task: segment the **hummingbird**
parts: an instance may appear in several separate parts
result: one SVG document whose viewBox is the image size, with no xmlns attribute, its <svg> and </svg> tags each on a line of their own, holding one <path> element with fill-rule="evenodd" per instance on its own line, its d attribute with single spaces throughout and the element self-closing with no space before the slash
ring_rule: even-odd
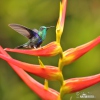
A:
<svg viewBox="0 0 100 100">
<path fill-rule="evenodd" d="M 38 29 L 40 30 L 34 29 L 30 29 L 24 26 L 17 24 L 9 24 L 9 25 L 11 28 L 19 33 L 29 39 L 29 41 L 21 45 L 16 47 L 17 49 L 24 48 L 35 48 L 35 49 L 41 46 L 42 43 L 45 39 L 47 34 L 47 30 L 52 27 L 55 27 L 53 26 L 48 26 L 50 27 L 42 26 Z"/>
</svg>

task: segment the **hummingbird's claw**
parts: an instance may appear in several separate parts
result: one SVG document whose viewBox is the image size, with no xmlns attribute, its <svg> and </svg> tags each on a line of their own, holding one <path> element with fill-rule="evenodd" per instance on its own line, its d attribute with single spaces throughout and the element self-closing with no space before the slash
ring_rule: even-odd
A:
<svg viewBox="0 0 100 100">
<path fill-rule="evenodd" d="M 40 47 L 38 48 L 42 49 L 44 48 L 40 45 Z"/>
<path fill-rule="evenodd" d="M 34 49 L 38 49 L 35 47 L 34 45 Z"/>
</svg>

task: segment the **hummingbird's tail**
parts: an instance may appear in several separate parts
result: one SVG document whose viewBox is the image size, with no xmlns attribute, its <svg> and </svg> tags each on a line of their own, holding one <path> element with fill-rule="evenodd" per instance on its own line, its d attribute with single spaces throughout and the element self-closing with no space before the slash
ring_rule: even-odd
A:
<svg viewBox="0 0 100 100">
<path fill-rule="evenodd" d="M 15 47 L 15 49 L 19 49 L 23 48 L 23 45 L 22 45 Z"/>
</svg>

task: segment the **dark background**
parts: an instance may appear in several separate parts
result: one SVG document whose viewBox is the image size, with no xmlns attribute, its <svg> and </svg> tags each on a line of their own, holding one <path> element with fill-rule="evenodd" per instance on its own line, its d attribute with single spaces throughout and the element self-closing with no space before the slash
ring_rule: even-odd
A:
<svg viewBox="0 0 100 100">
<path fill-rule="evenodd" d="M 13 23 L 21 24 L 30 28 L 35 28 L 39 29 L 40 26 L 45 25 L 43 26 L 48 26 L 52 25 L 56 26 L 59 14 L 59 4 L 60 0 L 1 0 L 0 3 L 0 45 L 5 48 L 6 47 L 14 48 L 15 47 L 28 41 L 27 40 L 27 39 L 8 27 L 8 24 Z M 68 3 L 67 12 L 64 30 L 61 40 L 61 44 L 64 51 L 65 50 L 69 48 L 75 47 L 90 41 L 100 35 L 100 0 L 68 0 Z M 41 100 L 36 94 L 29 89 L 26 85 L 4 60 L 0 60 L 0 100 Z M 66 79 L 74 77 L 79 77 L 88 76 L 100 73 L 100 47 L 99 45 L 95 47 L 95 48 L 75 62 L 69 65 L 64 67 L 63 72 L 64 78 Z M 15 53 L 9 53 L 13 58 L 26 62 L 35 64 L 39 64 L 38 63 L 37 57 L 26 55 Z M 79 94 L 83 94 L 83 92 L 87 94 L 90 93 L 96 97 L 95 100 L 99 100 L 100 98 L 100 84 L 97 84 L 87 89 L 80 91 Z M 56 34 L 55 32 L 55 28 L 53 28 L 48 30 L 48 33 L 46 38 L 42 45 L 42 46 L 52 41 L 55 41 Z M 44 64 L 53 65 L 57 66 L 58 60 L 58 56 L 54 56 L 56 57 L 51 57 L 47 58 L 41 57 L 42 60 Z M 55 81 L 56 82 L 53 82 L 49 81 L 49 86 L 59 91 L 60 85 L 60 83 Z M 73 94 L 67 95 L 62 99 L 65 100 L 69 100 L 72 95 L 72 100 L 82 100 L 80 99 L 77 99 L 77 95 L 78 94 L 74 93 Z M 44 83 L 44 79 L 42 79 L 36 76 L 32 75 L 32 77 L 43 84 Z M 83 100 L 90 100 L 88 99 L 82 99 Z"/>
</svg>

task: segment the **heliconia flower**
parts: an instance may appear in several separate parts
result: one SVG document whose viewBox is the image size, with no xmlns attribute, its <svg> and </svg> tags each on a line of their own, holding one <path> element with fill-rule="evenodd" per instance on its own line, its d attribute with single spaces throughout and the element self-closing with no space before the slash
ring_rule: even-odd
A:
<svg viewBox="0 0 100 100">
<path fill-rule="evenodd" d="M 60 91 L 61 95 L 60 93 L 61 97 L 68 93 L 73 93 L 84 89 L 96 84 L 96 83 L 100 82 L 100 74 L 95 75 L 86 77 L 76 78 L 72 78 L 64 81 L 64 83 L 60 90 Z"/>
<path fill-rule="evenodd" d="M 29 88 L 30 86 L 30 89 L 34 91 L 38 96 L 40 96 L 41 99 L 46 100 L 60 100 L 59 97 L 59 92 L 56 91 L 50 88 L 46 89 L 45 90 L 44 85 L 41 84 L 35 80 L 30 76 L 22 69 L 18 67 L 10 62 L 8 62 L 9 64 L 12 68 L 19 76 L 28 86 Z M 2 47 L 0 47 L 0 54 L 2 54 L 8 57 L 9 58 L 11 57 L 4 51 Z"/>
<path fill-rule="evenodd" d="M 52 42 L 42 47 L 35 49 L 27 49 L 29 50 L 25 49 L 17 49 L 5 48 L 6 51 L 14 52 L 26 54 L 37 56 L 54 56 L 60 53 L 58 52 L 61 52 L 61 46 L 58 44 L 60 43 L 58 43 L 54 41 L 55 42 Z"/>
<path fill-rule="evenodd" d="M 87 43 L 82 45 L 75 48 L 72 48 L 67 50 L 63 52 L 63 58 L 59 60 L 59 66 L 60 66 L 64 67 L 62 66 L 67 65 L 73 62 L 89 51 L 93 48 L 100 43 L 100 36 L 95 39 Z"/>
<path fill-rule="evenodd" d="M 19 61 L 14 59 L 10 57 L 8 57 L 2 54 L 0 54 L 0 58 L 1 58 L 9 63 L 10 63 L 18 67 L 23 69 L 24 70 L 33 74 L 36 75 L 45 79 L 52 80 L 59 80 L 62 84 L 63 78 L 62 73 L 59 69 L 59 68 L 54 66 L 46 65 L 44 67 L 40 67 L 42 66 L 40 65 L 31 64 Z"/>
<path fill-rule="evenodd" d="M 33 91 L 43 100 L 62 100 L 62 99 L 65 94 L 77 92 L 87 88 L 100 82 L 100 74 L 85 77 L 73 78 L 66 80 L 63 79 L 62 70 L 63 66 L 67 65 L 73 62 L 82 56 L 93 48 L 100 43 L 100 36 L 93 40 L 83 45 L 79 46 L 78 47 L 69 49 L 63 52 L 62 48 L 60 44 L 60 40 L 63 32 L 65 19 L 66 13 L 67 0 L 62 0 L 62 2 L 60 2 L 60 9 L 58 21 L 56 27 L 56 41 L 50 43 L 42 47 L 34 49 L 15 49 L 7 48 L 3 49 L 0 45 L 0 58 L 6 61 L 11 67 L 26 84 L 29 88 Z M 39 63 L 40 65 L 31 64 L 23 62 L 22 62 L 11 57 L 6 51 L 14 52 L 31 55 L 38 56 Z M 58 53 L 60 56 L 59 60 L 58 67 L 49 65 L 44 65 L 40 59 L 40 56 L 48 57 L 57 55 Z M 61 82 L 60 93 L 53 89 L 48 87 L 48 80 L 57 80 Z M 33 74 L 45 79 L 44 85 L 36 81 L 36 80 L 26 73 L 26 71 Z"/>
<path fill-rule="evenodd" d="M 60 39 L 63 32 L 64 25 L 66 12 L 67 0 L 62 0 L 62 4 L 60 1 L 60 11 L 58 21 L 56 27 L 56 40 L 59 44 L 60 43 Z"/>
</svg>

